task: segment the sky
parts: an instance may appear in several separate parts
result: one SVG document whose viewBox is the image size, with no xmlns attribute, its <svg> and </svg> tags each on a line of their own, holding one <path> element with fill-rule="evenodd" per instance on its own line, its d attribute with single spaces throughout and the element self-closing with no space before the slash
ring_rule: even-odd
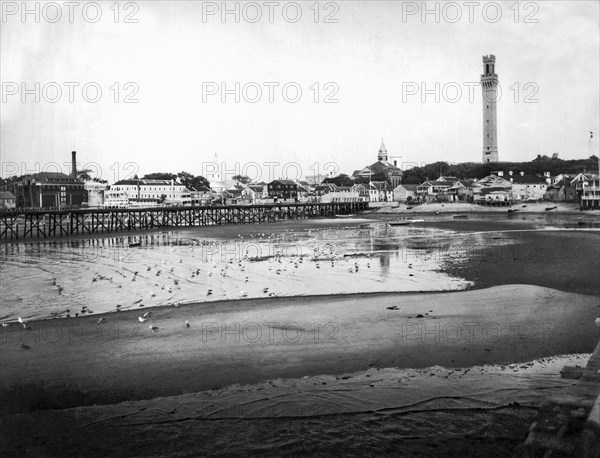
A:
<svg viewBox="0 0 600 458">
<path fill-rule="evenodd" d="M 383 137 L 390 158 L 405 168 L 435 161 L 480 162 L 483 138 L 481 89 L 477 84 L 483 69 L 482 56 L 494 54 L 502 94 L 497 103 L 499 160 L 528 161 L 540 154 L 558 153 L 562 159 L 584 158 L 597 153 L 600 133 L 600 1 L 549 1 L 527 2 L 417 2 L 368 1 L 358 2 L 189 2 L 165 1 L 109 2 L 81 2 L 73 8 L 62 2 L 30 2 L 25 16 L 21 2 L 3 2 L 0 23 L 0 79 L 2 84 L 0 148 L 1 176 L 40 171 L 70 171 L 70 151 L 77 150 L 78 168 L 88 168 L 108 182 L 153 172 L 189 172 L 206 176 L 214 167 L 215 158 L 229 176 L 239 172 L 256 179 L 297 178 L 315 174 L 350 173 L 375 161 Z M 590 130 L 596 133 L 590 146 Z"/>
</svg>

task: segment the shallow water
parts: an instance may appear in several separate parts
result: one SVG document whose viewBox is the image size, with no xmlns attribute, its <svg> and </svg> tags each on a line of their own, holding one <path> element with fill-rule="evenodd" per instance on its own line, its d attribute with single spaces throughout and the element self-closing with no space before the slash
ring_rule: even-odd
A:
<svg viewBox="0 0 600 458">
<path fill-rule="evenodd" d="M 277 296 L 336 294 L 365 292 L 462 290 L 472 284 L 461 278 L 453 277 L 442 271 L 442 261 L 463 262 L 498 261 L 499 252 L 513 256 L 505 248 L 514 243 L 509 237 L 487 232 L 464 233 L 464 227 L 444 228 L 444 222 L 455 223 L 450 215 L 425 216 L 426 221 L 408 226 L 388 226 L 387 220 L 322 220 L 308 228 L 300 222 L 239 227 L 240 236 L 227 238 L 216 228 L 184 228 L 180 230 L 140 235 L 4 244 L 0 245 L 2 295 L 0 299 L 1 321 L 12 321 L 18 318 L 45 318 L 86 313 L 100 313 L 126 309 L 180 303 Z M 572 219 L 537 216 L 528 219 L 531 228 L 565 228 L 574 225 Z M 510 224 L 505 215 L 478 215 L 460 223 L 477 229 L 477 219 L 484 223 L 495 219 Z M 473 259 L 474 252 L 486 247 L 485 258 Z M 131 241 L 143 243 L 141 247 L 128 247 Z"/>
</svg>

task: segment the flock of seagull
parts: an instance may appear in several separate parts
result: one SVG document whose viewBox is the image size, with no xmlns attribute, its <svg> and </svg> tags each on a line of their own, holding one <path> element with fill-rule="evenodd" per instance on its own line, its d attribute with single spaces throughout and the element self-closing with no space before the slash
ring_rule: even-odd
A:
<svg viewBox="0 0 600 458">
<path fill-rule="evenodd" d="M 181 272 L 182 268 L 176 270 L 175 266 L 168 266 L 164 258 L 160 264 L 154 264 L 154 275 L 152 276 L 153 267 L 147 266 L 145 272 L 136 271 L 125 269 L 116 271 L 116 275 L 133 282 L 140 280 L 148 282 L 154 277 L 161 278 L 162 282 L 153 281 L 155 286 L 165 293 L 172 294 L 175 289 L 181 289 L 180 282 L 197 283 L 202 274 L 211 277 L 217 275 L 247 284 L 252 281 L 247 271 L 248 264 L 259 261 L 270 260 L 267 276 L 288 274 L 292 275 L 305 261 L 314 262 L 314 267 L 318 269 L 329 264 L 334 268 L 340 265 L 349 273 L 358 273 L 361 266 L 355 261 L 352 265 L 349 257 L 338 254 L 335 245 L 326 244 L 319 248 L 310 248 L 307 253 L 284 254 L 280 248 L 266 256 L 251 256 L 248 248 L 237 256 L 227 259 L 219 266 L 213 260 L 211 268 L 200 269 L 196 266 L 181 266 L 188 269 L 186 275 Z M 262 244 L 266 243 L 285 242 L 286 236 L 293 234 L 294 230 L 286 230 L 281 235 L 260 233 L 256 235 L 250 234 L 249 239 Z M 50 314 L 56 318 L 67 318 L 93 314 L 93 310 L 83 305 L 80 310 L 74 313 L 69 309 Z M 123 288 L 125 284 L 109 275 L 96 274 L 91 279 L 91 283 L 104 282 L 114 283 L 119 288 Z M 145 307 L 144 299 L 140 298 L 128 306 L 117 304 L 113 312 L 130 309 L 136 305 L 140 308 Z M 148 323 L 150 331 L 155 332 L 160 328 L 148 322 L 153 312 L 149 311 L 138 317 L 139 323 Z M 206 296 L 213 296 L 215 292 L 210 281 L 200 280 L 200 284 L 207 285 Z M 271 290 L 272 286 L 264 286 L 261 291 L 265 297 L 273 297 L 277 294 Z M 192 246 L 214 245 L 215 242 L 193 241 Z M 171 302 L 172 296 L 163 305 L 170 307 L 179 307 L 180 302 Z M 244 298 L 249 297 L 249 291 L 241 288 L 239 297 Z M 23 318 L 19 317 L 17 321 L 26 329 L 31 329 Z M 148 301 L 157 297 L 157 290 L 151 290 Z M 98 319 L 97 324 L 101 325 L 107 321 L 106 316 Z M 55 278 L 53 285 L 58 288 L 58 293 L 62 294 L 63 288 L 58 286 Z M 242 235 L 238 233 L 238 240 L 245 240 Z M 368 261 L 365 266 L 369 270 L 372 266 Z M 7 327 L 12 323 L 4 322 L 2 327 Z M 183 264 L 185 259 L 181 258 L 178 264 Z M 190 323 L 186 320 L 185 327 L 190 327 Z M 308 236 L 312 235 L 314 231 L 308 230 Z M 227 291 L 223 291 L 223 297 L 227 297 Z M 219 286 L 223 282 L 216 282 Z"/>
</svg>

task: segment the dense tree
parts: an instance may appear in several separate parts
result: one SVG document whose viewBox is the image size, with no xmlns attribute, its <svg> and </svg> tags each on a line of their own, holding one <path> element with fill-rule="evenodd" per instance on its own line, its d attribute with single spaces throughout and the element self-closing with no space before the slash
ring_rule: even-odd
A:
<svg viewBox="0 0 600 458">
<path fill-rule="evenodd" d="M 510 170 L 516 173 L 523 172 L 528 175 L 537 175 L 549 172 L 553 176 L 563 173 L 569 173 L 573 174 L 585 171 L 592 173 L 598 173 L 598 159 L 595 155 L 587 159 L 563 160 L 554 156 L 539 155 L 536 159 L 529 162 L 519 162 L 477 163 L 461 163 L 453 164 L 445 162 L 437 162 L 408 170 L 404 172 L 402 182 L 407 184 L 420 183 L 427 179 L 435 181 L 440 175 L 452 176 L 462 179 L 472 178 L 480 179 L 494 172 L 502 171 L 506 176 Z"/>
<path fill-rule="evenodd" d="M 324 184 L 329 183 L 335 184 L 336 186 L 347 187 L 351 186 L 354 184 L 354 180 L 346 174 L 339 174 L 338 176 L 325 178 L 323 181 Z"/>
<path fill-rule="evenodd" d="M 251 179 L 247 176 L 239 175 L 234 175 L 232 179 L 241 183 L 246 184 L 250 183 Z"/>
<path fill-rule="evenodd" d="M 202 176 L 195 176 L 188 172 L 182 171 L 177 175 L 181 183 L 189 189 L 199 191 L 207 190 L 210 189 L 210 184 L 208 180 Z"/>
<path fill-rule="evenodd" d="M 141 179 L 167 180 L 176 180 L 177 178 L 177 174 L 156 172 L 157 173 L 152 173 L 144 175 Z"/>
</svg>

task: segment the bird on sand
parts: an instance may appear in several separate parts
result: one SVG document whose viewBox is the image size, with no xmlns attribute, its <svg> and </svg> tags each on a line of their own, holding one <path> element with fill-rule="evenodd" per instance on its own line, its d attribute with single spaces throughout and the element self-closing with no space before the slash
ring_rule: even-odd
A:
<svg viewBox="0 0 600 458">
<path fill-rule="evenodd" d="M 104 318 L 100 318 L 97 323 L 98 325 L 102 324 L 105 320 Z"/>
<path fill-rule="evenodd" d="M 148 321 L 146 320 L 148 319 L 143 317 L 143 316 L 139 316 L 141 317 L 138 317 L 138 320 L 143 323 L 144 322 Z"/>
<path fill-rule="evenodd" d="M 24 343 L 22 343 L 21 346 L 22 349 L 31 349 L 31 347 Z"/>
<path fill-rule="evenodd" d="M 141 316 L 144 318 L 148 318 L 152 313 L 153 312 L 149 311 L 145 313 Z"/>
<path fill-rule="evenodd" d="M 188 329 L 190 326 L 189 322 L 186 320 L 185 324 Z"/>
<path fill-rule="evenodd" d="M 149 329 L 154 332 L 158 330 L 159 329 L 158 326 L 155 326 L 151 325 L 150 324 Z"/>
</svg>

